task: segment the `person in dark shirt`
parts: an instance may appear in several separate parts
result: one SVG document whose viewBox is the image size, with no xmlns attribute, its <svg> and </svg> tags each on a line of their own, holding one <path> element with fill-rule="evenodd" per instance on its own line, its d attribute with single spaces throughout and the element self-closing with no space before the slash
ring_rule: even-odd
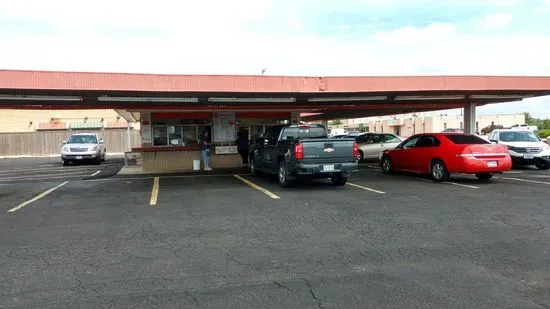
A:
<svg viewBox="0 0 550 309">
<path fill-rule="evenodd" d="M 210 149 L 210 144 L 211 146 L 208 130 L 204 130 L 201 136 L 200 135 L 199 143 L 201 148 L 201 152 L 202 158 L 204 165 L 204 170 L 206 171 L 210 171 L 212 170 L 209 165 Z"/>
<path fill-rule="evenodd" d="M 238 132 L 236 142 L 238 151 L 241 156 L 243 165 L 246 167 L 248 166 L 248 160 L 249 144 L 248 139 L 243 132 Z"/>
</svg>

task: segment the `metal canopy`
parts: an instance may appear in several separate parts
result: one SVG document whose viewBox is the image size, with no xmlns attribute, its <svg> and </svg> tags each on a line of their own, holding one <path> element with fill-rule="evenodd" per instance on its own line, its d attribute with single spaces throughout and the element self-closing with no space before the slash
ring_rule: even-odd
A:
<svg viewBox="0 0 550 309">
<path fill-rule="evenodd" d="M 205 111 L 225 110 L 230 111 L 296 111 L 316 114 L 304 116 L 304 120 L 316 120 L 363 117 L 458 108 L 474 103 L 479 106 L 494 103 L 520 101 L 525 98 L 550 95 L 550 77 L 447 76 L 363 77 L 321 77 L 263 76 L 167 75 L 65 72 L 23 71 L 0 71 L 0 108 L 21 109 L 115 109 L 127 120 L 136 120 L 134 111 L 168 111 L 172 110 Z"/>
</svg>

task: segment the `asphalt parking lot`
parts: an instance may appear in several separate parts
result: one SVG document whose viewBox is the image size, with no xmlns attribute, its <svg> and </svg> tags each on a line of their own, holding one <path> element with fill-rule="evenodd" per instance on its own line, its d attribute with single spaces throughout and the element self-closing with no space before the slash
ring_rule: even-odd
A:
<svg viewBox="0 0 550 309">
<path fill-rule="evenodd" d="M 107 177 L 122 164 L 109 159 L 99 174 L 91 176 L 99 166 L 73 167 L 87 170 L 81 174 L 57 175 L 56 168 L 40 174 L 5 172 L 24 168 L 8 161 L 0 161 L 0 227 L 2 235 L 0 249 L 0 308 L 548 308 L 550 304 L 550 172 L 524 169 L 501 175 L 489 182 L 479 182 L 473 177 L 460 175 L 441 185 L 415 175 L 384 175 L 374 166 L 365 165 L 344 187 L 334 187 L 327 181 L 317 181 L 286 189 L 279 188 L 275 180 L 239 174 L 190 176 L 178 175 L 155 177 Z M 25 166 L 53 164 L 29 160 Z M 37 177 L 8 179 L 32 174 Z"/>
</svg>

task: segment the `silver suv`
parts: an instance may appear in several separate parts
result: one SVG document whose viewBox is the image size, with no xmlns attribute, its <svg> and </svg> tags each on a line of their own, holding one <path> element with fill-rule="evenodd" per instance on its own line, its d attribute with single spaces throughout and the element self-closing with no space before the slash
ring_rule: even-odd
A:
<svg viewBox="0 0 550 309">
<path fill-rule="evenodd" d="M 61 157 L 63 165 L 67 165 L 70 163 L 83 162 L 90 161 L 100 165 L 102 161 L 105 161 L 106 149 L 104 142 L 97 133 L 77 133 L 72 135 L 65 141 L 63 141 L 63 145 L 61 151 Z"/>
</svg>

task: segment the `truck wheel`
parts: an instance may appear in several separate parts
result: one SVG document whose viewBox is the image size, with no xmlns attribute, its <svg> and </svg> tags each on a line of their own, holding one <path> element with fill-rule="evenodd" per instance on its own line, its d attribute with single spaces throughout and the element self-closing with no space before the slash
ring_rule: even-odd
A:
<svg viewBox="0 0 550 309">
<path fill-rule="evenodd" d="M 332 184 L 338 186 L 342 186 L 346 184 L 347 182 L 347 177 L 344 177 L 340 174 L 333 174 L 331 177 Z"/>
<path fill-rule="evenodd" d="M 278 180 L 279 184 L 283 187 L 289 187 L 293 185 L 293 181 L 289 180 L 288 177 L 288 171 L 286 166 L 286 162 L 282 161 L 279 163 L 278 174 Z"/>
<path fill-rule="evenodd" d="M 446 181 L 449 179 L 450 175 L 443 161 L 437 159 L 433 161 L 432 161 L 430 170 L 432 178 L 437 182 L 441 182 Z"/>
<path fill-rule="evenodd" d="M 256 163 L 254 158 L 250 158 L 249 165 L 250 174 L 255 177 L 257 177 L 261 176 L 259 171 L 257 169 Z"/>
</svg>

